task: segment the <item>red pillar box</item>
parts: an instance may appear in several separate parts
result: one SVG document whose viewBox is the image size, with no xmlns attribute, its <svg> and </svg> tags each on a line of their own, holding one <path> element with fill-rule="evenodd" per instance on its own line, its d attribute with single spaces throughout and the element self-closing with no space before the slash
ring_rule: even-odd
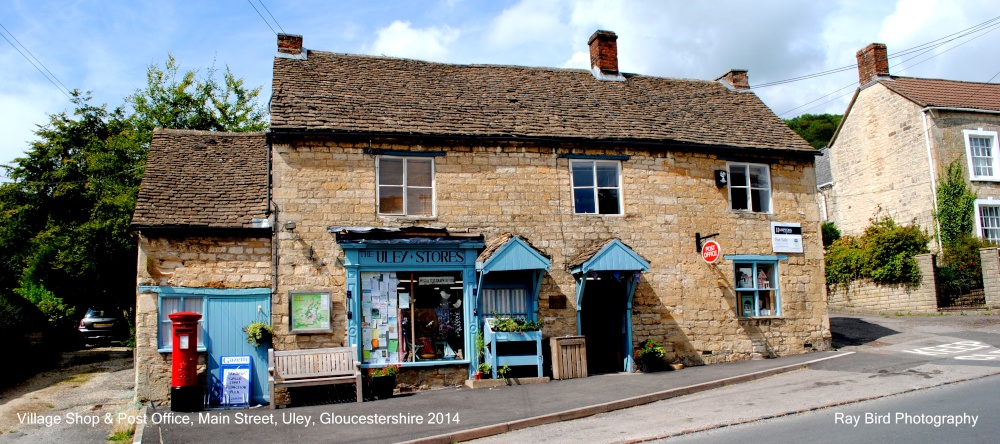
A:
<svg viewBox="0 0 1000 444">
<path fill-rule="evenodd" d="M 203 316 L 193 312 L 177 312 L 169 315 L 172 325 L 173 333 L 172 356 L 171 391 L 171 411 L 190 412 L 201 411 L 203 406 L 201 394 L 198 389 L 197 378 L 197 372 L 198 354 L 197 350 L 198 338 L 198 321 Z"/>
</svg>

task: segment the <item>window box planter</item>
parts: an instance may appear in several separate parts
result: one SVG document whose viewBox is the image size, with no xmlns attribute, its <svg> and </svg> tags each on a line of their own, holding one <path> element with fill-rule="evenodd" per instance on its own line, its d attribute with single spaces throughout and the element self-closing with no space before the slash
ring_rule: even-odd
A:
<svg viewBox="0 0 1000 444">
<path fill-rule="evenodd" d="M 542 334 L 541 330 L 518 332 L 494 331 L 494 325 L 495 319 L 489 318 L 484 322 L 485 362 L 490 365 L 492 372 L 492 378 L 496 379 L 498 375 L 497 370 L 506 366 L 537 366 L 537 377 L 542 377 L 542 348 L 541 344 Z M 518 342 L 535 342 L 535 354 L 527 355 L 498 355 L 498 343 L 515 343 Z"/>
</svg>

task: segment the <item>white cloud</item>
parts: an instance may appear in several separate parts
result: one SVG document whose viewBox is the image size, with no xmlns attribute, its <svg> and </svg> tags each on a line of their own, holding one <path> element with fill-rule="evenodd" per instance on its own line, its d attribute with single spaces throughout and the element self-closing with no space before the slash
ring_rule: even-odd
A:
<svg viewBox="0 0 1000 444">
<path fill-rule="evenodd" d="M 377 31 L 377 38 L 369 50 L 369 53 L 434 61 L 446 61 L 449 54 L 449 45 L 460 36 L 460 31 L 447 26 L 418 29 L 412 28 L 410 22 L 397 20 L 388 26 Z"/>
</svg>

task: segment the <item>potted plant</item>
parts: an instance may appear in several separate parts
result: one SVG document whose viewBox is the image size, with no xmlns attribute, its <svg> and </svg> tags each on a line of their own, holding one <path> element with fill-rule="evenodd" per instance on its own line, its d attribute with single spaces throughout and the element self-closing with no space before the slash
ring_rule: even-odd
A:
<svg viewBox="0 0 1000 444">
<path fill-rule="evenodd" d="M 647 339 L 641 343 L 639 347 L 634 354 L 635 360 L 639 368 L 643 372 L 652 372 L 661 371 L 664 367 L 664 363 L 665 349 L 654 339 Z"/>
<path fill-rule="evenodd" d="M 399 363 L 379 368 L 368 368 L 368 375 L 369 383 L 373 396 L 379 399 L 387 399 L 392 397 L 396 382 L 396 376 L 400 367 Z"/>
<path fill-rule="evenodd" d="M 250 344 L 256 347 L 262 344 L 271 342 L 274 332 L 272 327 L 262 321 L 255 321 L 243 327 L 243 331 L 246 335 L 246 341 Z"/>
<path fill-rule="evenodd" d="M 491 373 L 492 369 L 489 363 L 485 363 L 478 364 L 477 371 L 474 375 L 475 380 L 487 379 L 491 379 L 492 375 Z"/>
</svg>

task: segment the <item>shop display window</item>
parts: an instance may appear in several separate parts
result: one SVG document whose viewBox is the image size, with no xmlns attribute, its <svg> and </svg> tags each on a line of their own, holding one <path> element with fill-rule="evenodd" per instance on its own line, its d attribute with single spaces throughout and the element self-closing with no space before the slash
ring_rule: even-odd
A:
<svg viewBox="0 0 1000 444">
<path fill-rule="evenodd" d="M 739 317 L 781 316 L 781 310 L 777 274 L 777 264 L 768 262 L 736 262 L 734 283 L 737 296 L 737 309 Z"/>
<path fill-rule="evenodd" d="M 396 272 L 361 272 L 361 343 L 363 363 L 376 365 L 426 361 L 447 361 L 463 360 L 465 342 L 463 310 L 463 290 L 462 271 L 415 272 L 400 271 Z"/>
</svg>

